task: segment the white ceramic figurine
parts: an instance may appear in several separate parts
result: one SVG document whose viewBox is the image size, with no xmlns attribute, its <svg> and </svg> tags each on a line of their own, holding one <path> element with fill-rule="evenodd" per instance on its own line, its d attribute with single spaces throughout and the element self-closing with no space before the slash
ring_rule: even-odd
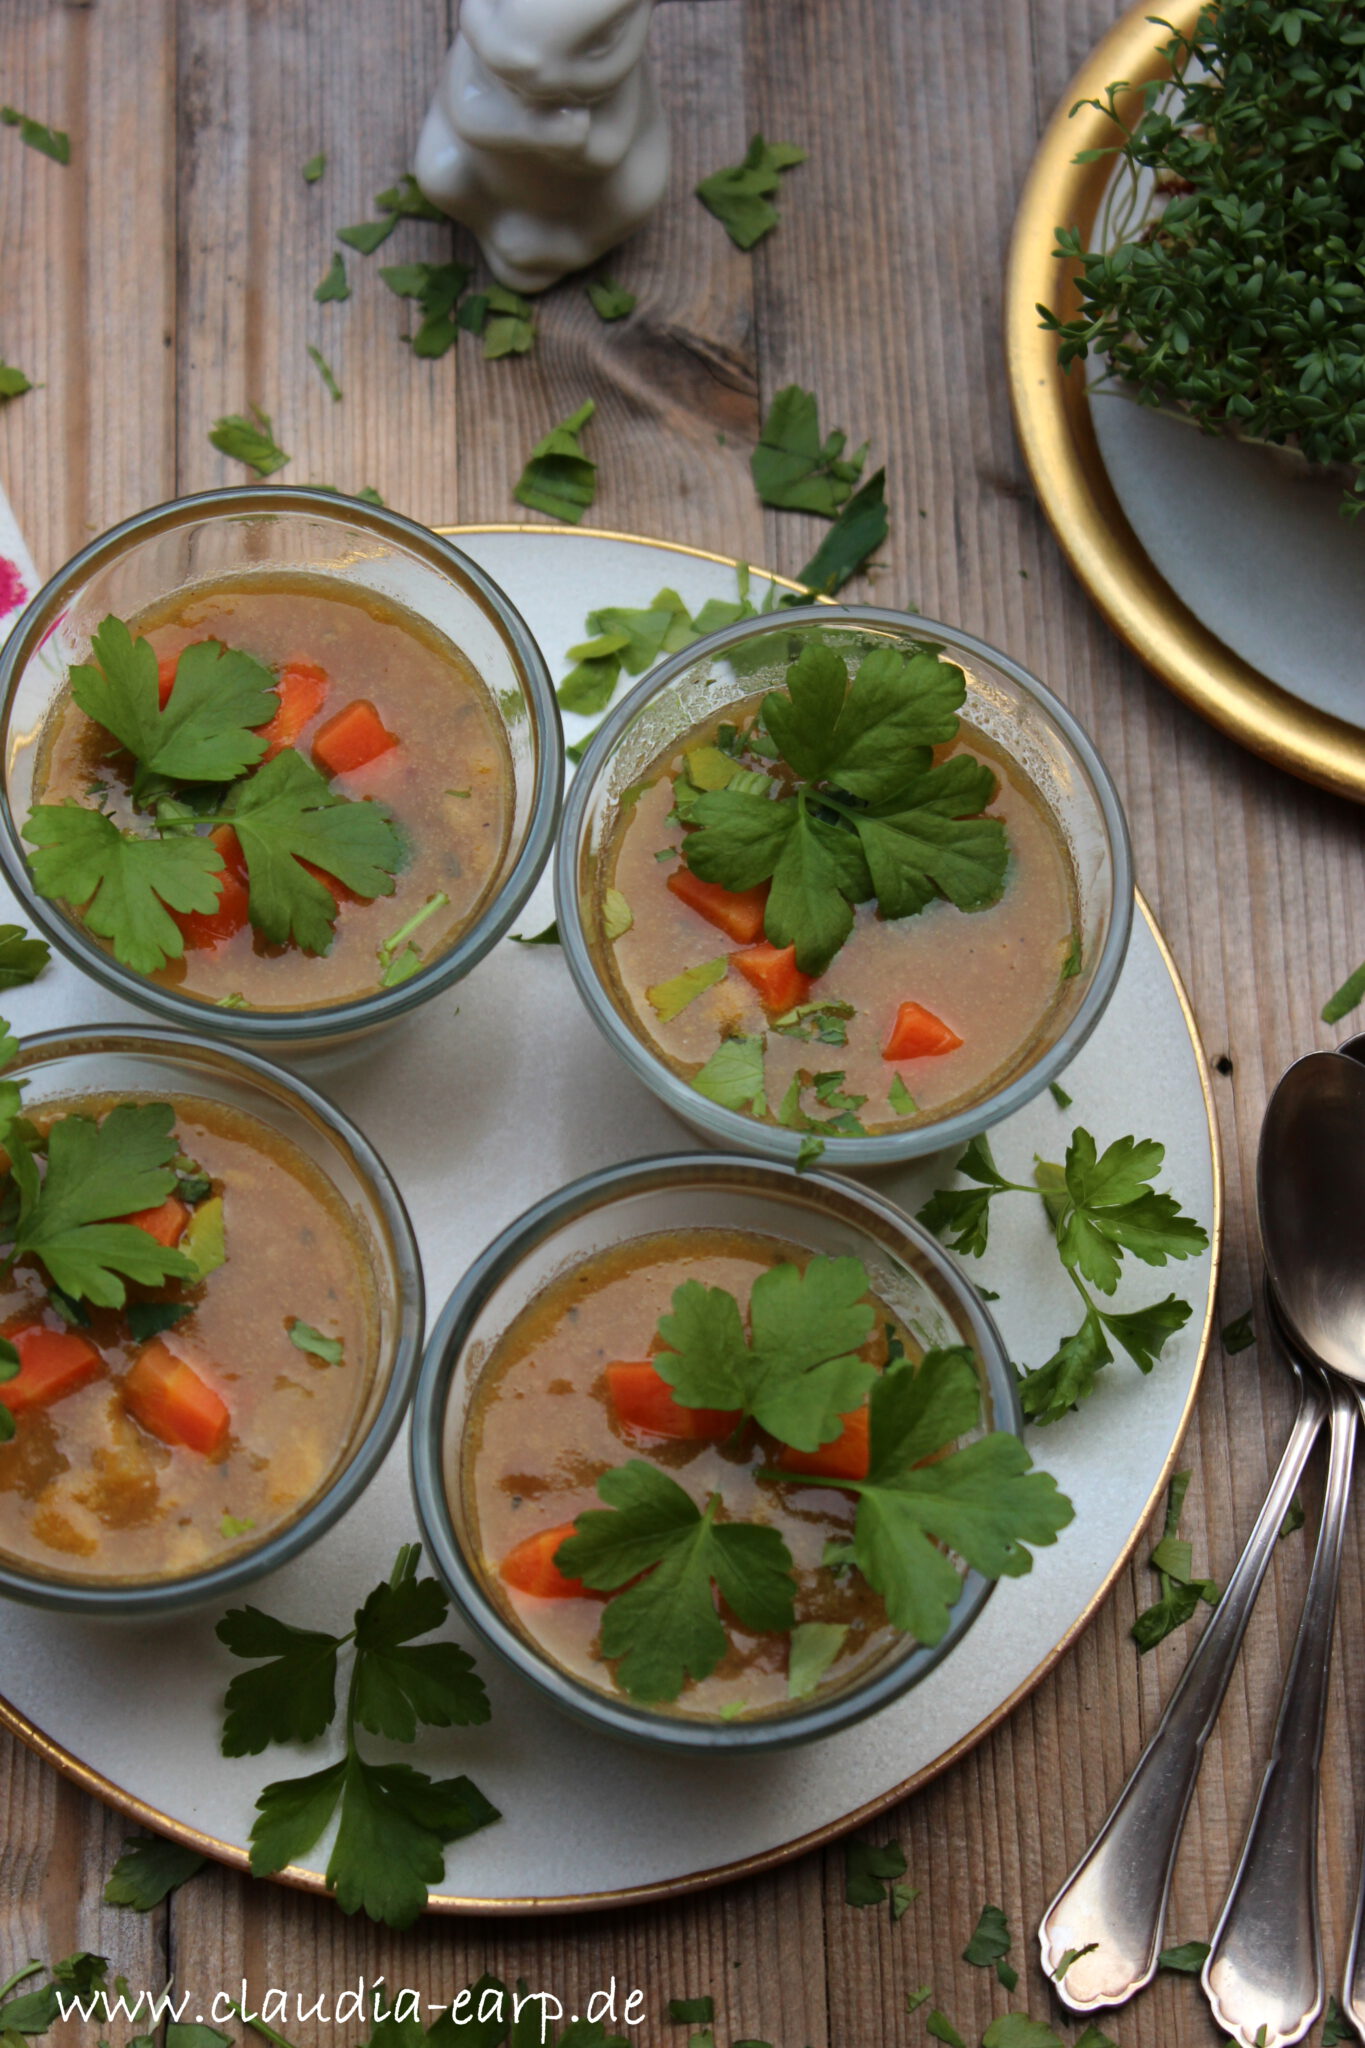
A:
<svg viewBox="0 0 1365 2048">
<path fill-rule="evenodd" d="M 457 36 L 419 138 L 414 168 L 419 185 L 431 200 L 475 232 L 494 277 L 511 289 L 534 293 L 591 262 L 639 226 L 663 195 L 668 171 L 668 137 L 643 53 L 654 0 L 462 0 Z"/>
</svg>

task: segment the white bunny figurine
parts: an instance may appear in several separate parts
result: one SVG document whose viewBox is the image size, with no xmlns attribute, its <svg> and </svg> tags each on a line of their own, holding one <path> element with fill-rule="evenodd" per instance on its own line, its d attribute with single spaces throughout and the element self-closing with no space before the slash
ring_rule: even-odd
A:
<svg viewBox="0 0 1365 2048">
<path fill-rule="evenodd" d="M 425 196 L 473 230 L 496 280 L 522 293 L 543 290 L 567 273 L 589 264 L 641 224 L 663 195 L 668 171 L 668 135 L 643 54 L 654 0 L 462 0 L 457 36 L 419 136 L 414 171 Z"/>
</svg>

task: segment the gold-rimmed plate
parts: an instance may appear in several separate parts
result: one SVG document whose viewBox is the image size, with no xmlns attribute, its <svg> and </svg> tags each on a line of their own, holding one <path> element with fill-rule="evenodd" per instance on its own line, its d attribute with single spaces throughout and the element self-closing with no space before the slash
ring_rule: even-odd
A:
<svg viewBox="0 0 1365 2048">
<path fill-rule="evenodd" d="M 1040 143 L 1015 218 L 1006 285 L 1006 339 L 1009 382 L 1018 436 L 1035 488 L 1070 564 L 1110 625 L 1169 686 L 1214 726 L 1276 765 L 1342 795 L 1365 800 L 1365 729 L 1272 679 L 1212 628 L 1210 608 L 1187 603 L 1143 546 L 1102 452 L 1084 367 L 1058 368 L 1056 337 L 1039 324 L 1039 304 L 1068 319 L 1077 308 L 1073 266 L 1054 256 L 1056 227 L 1075 224 L 1087 246 L 1111 176 L 1112 158 L 1077 164 L 1078 153 L 1112 147 L 1116 129 L 1103 112 L 1079 103 L 1102 95 L 1111 81 L 1126 80 L 1134 89 L 1124 112 L 1141 110 L 1137 87 L 1166 73 L 1158 48 L 1165 36 L 1142 0 L 1102 40 L 1073 79 Z M 1248 455 L 1276 463 L 1274 452 L 1218 445 L 1230 458 L 1226 502 L 1235 503 Z M 1245 586 L 1266 582 L 1283 569 L 1279 551 L 1240 566 Z M 1171 25 L 1188 34 L 1198 17 L 1199 0 L 1182 0 L 1169 13 Z M 1168 422 L 1162 425 L 1190 442 L 1190 456 L 1203 460 L 1194 428 Z M 1266 468 L 1267 487 L 1279 488 L 1285 473 Z M 1171 478 L 1172 511 L 1180 507 L 1181 487 Z M 1229 612 L 1238 593 L 1227 590 Z"/>
<path fill-rule="evenodd" d="M 1166 1180 L 1212 1233 L 1210 1251 L 1180 1270 L 1193 1315 L 1148 1380 L 1126 1361 L 1106 1370 L 1092 1402 L 1035 1441 L 1035 1453 L 1077 1503 L 1077 1521 L 1027 1578 L 1004 1582 L 962 1644 L 912 1695 L 865 1723 L 811 1749 L 746 1761 L 657 1758 L 580 1730 L 478 1650 L 495 1709 L 488 1729 L 425 1733 L 412 1761 L 437 1776 L 468 1770 L 505 1818 L 453 1850 L 433 1910 L 485 1913 L 563 1912 L 669 1897 L 770 1867 L 832 1838 L 925 1784 L 995 1728 L 1056 1663 L 1110 1592 L 1165 1486 L 1193 1406 L 1209 1338 L 1221 1221 L 1221 1178 L 1204 1060 L 1180 981 L 1151 915 L 1140 905 L 1131 951 L 1108 1012 L 1066 1077 L 1075 1107 L 1064 1114 L 1046 1094 L 992 1134 L 998 1158 L 1024 1176 L 1035 1153 L 1057 1157 L 1076 1118 L 1101 1140 L 1149 1129 L 1168 1146 Z M 497 947 L 448 1002 L 432 1004 L 395 1036 L 327 1075 L 327 1088 L 380 1146 L 415 1220 L 433 1311 L 486 1241 L 532 1201 L 588 1169 L 687 1143 L 662 1107 L 624 1072 L 577 1001 L 554 948 Z M 243 1868 L 254 1800 L 267 1780 L 317 1768 L 332 1752 L 323 1745 L 232 1760 L 218 1756 L 222 1693 L 236 1666 L 212 1635 L 216 1614 L 127 1631 L 11 1607 L 0 1647 L 0 1719 L 78 1783 L 150 1826 Z M 522 610 L 556 671 L 595 606 L 644 604 L 666 583 L 692 608 L 734 592 L 734 565 L 721 556 L 626 536 L 540 526 L 451 529 Z M 338 1629 L 415 1529 L 402 1445 L 362 1500 L 321 1545 L 251 1593 L 264 1610 Z M 1001 1293 L 995 1309 L 1014 1358 L 1040 1361 L 1076 1318 L 1074 1289 L 1047 1251 L 1042 1210 L 1020 1199 L 994 1223 L 991 1253 L 971 1274 Z M 71 965 L 57 961 L 37 984 L 14 993 L 8 1012 L 21 1033 L 88 1020 L 110 1005 Z M 878 1187 L 913 1212 L 943 1176 L 942 1161 L 879 1177 Z M 536 932 L 553 914 L 547 887 L 524 911 L 520 930 Z M 283 1879 L 320 1892 L 325 1853 Z M 1124 1285 L 1123 1308 L 1155 1298 L 1148 1270 Z"/>
</svg>

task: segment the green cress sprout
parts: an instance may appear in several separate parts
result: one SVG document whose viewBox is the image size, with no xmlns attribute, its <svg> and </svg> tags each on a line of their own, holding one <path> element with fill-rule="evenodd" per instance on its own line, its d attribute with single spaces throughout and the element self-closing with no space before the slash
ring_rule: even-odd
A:
<svg viewBox="0 0 1365 2048">
<path fill-rule="evenodd" d="M 1121 109 L 1124 84 L 1110 85 L 1102 99 L 1082 102 L 1109 116 L 1123 139 L 1079 159 L 1113 155 L 1124 174 L 1111 189 L 1125 218 L 1110 245 L 1084 248 L 1075 226 L 1058 227 L 1056 254 L 1078 264 L 1079 313 L 1065 321 L 1040 305 L 1043 324 L 1057 333 L 1062 367 L 1095 351 L 1142 403 L 1177 410 L 1207 431 L 1297 447 L 1310 462 L 1347 464 L 1355 471 L 1341 509 L 1355 515 L 1365 504 L 1365 367 L 1360 338 L 1365 312 L 1359 225 L 1365 198 L 1365 101 L 1358 12 L 1336 0 L 1313 0 L 1287 9 L 1276 0 L 1226 0 L 1203 9 L 1191 34 L 1172 29 L 1160 52 L 1175 76 L 1149 81 L 1135 126 L 1127 128 Z M 1135 180 L 1155 175 L 1156 202 L 1141 206 Z"/>
</svg>

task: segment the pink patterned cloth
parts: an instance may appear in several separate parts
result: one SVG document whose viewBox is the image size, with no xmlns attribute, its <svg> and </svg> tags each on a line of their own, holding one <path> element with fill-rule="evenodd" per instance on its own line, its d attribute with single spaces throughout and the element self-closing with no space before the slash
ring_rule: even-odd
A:
<svg viewBox="0 0 1365 2048">
<path fill-rule="evenodd" d="M 0 645 L 38 587 L 37 572 L 2 488 L 0 488 Z"/>
</svg>

